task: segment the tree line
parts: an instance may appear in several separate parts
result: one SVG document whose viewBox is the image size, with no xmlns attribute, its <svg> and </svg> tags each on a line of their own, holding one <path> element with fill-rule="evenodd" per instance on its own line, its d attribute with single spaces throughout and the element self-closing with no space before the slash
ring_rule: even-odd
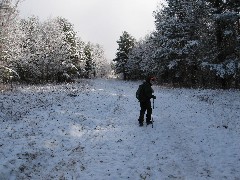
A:
<svg viewBox="0 0 240 180">
<path fill-rule="evenodd" d="M 73 25 L 67 19 L 60 17 L 52 18 L 41 22 L 38 17 L 33 16 L 25 19 L 20 19 L 18 15 L 17 6 L 19 4 L 19 0 L 0 0 L 0 82 L 6 82 L 12 79 L 23 82 L 32 83 L 57 82 L 70 81 L 76 77 L 85 77 L 87 78 L 106 75 L 110 69 L 110 66 L 106 59 L 104 51 L 101 45 L 82 41 L 80 37 L 78 37 Z"/>
<path fill-rule="evenodd" d="M 116 73 L 122 73 L 125 80 L 130 79 L 143 79 L 147 75 L 151 74 L 156 76 L 160 84 L 170 84 L 174 86 L 187 87 L 224 88 L 240 88 L 240 1 L 234 0 L 166 0 L 167 4 L 162 7 L 159 6 L 153 14 L 155 19 L 155 30 L 144 38 L 140 40 L 137 40 L 125 31 L 117 42 L 118 46 L 114 65 Z"/>
</svg>

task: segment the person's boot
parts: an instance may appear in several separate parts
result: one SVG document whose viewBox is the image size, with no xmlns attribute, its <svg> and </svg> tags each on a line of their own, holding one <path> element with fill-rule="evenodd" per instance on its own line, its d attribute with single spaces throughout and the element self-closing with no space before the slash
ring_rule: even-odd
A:
<svg viewBox="0 0 240 180">
<path fill-rule="evenodd" d="M 147 118 L 146 121 L 147 125 L 152 124 L 152 123 L 151 119 Z"/>
<path fill-rule="evenodd" d="M 152 124 L 152 121 L 147 121 L 147 125 Z"/>
<path fill-rule="evenodd" d="M 139 121 L 139 126 L 143 126 L 143 120 L 139 120 L 141 119 L 137 120 Z"/>
</svg>

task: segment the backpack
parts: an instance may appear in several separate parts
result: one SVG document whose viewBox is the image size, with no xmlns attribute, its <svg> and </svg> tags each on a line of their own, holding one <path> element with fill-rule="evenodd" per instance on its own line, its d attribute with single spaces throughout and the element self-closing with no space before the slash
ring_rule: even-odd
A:
<svg viewBox="0 0 240 180">
<path fill-rule="evenodd" d="M 143 98 L 144 93 L 143 92 L 143 84 L 139 85 L 139 86 L 136 92 L 136 98 L 138 99 L 139 103 Z"/>
</svg>

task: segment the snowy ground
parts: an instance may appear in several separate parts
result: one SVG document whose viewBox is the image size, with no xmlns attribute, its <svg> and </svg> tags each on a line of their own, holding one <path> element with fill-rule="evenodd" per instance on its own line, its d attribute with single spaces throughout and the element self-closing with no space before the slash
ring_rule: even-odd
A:
<svg viewBox="0 0 240 180">
<path fill-rule="evenodd" d="M 28 86 L 16 88 L 13 92 L 5 92 L 0 94 L 0 180 L 25 180 L 29 179 L 44 180 L 56 179 L 79 180 L 98 179 L 96 180 L 129 179 L 165 180 L 178 179 L 190 180 L 207 179 L 219 180 L 223 179 L 240 180 L 240 92 L 236 90 L 225 91 L 221 90 L 194 90 L 165 88 L 154 86 L 156 96 L 155 107 L 153 111 L 154 127 L 138 127 L 139 105 L 135 98 L 135 92 L 140 82 L 125 82 L 118 80 L 82 80 L 78 83 L 62 85 Z"/>
</svg>

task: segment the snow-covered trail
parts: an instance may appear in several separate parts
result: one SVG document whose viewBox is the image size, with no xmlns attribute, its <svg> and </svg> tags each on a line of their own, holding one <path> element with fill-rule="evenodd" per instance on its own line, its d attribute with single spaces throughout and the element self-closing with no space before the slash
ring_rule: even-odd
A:
<svg viewBox="0 0 240 180">
<path fill-rule="evenodd" d="M 103 80 L 99 79 L 86 81 L 73 85 L 29 87 L 20 88 L 12 94 L 6 93 L 0 95 L 0 99 L 2 103 L 0 137 L 0 179 L 107 179 L 232 179 L 240 179 L 240 102 L 239 91 L 171 89 L 153 86 L 156 96 L 155 107 L 153 111 L 154 127 L 138 127 L 139 105 L 135 97 L 135 92 L 140 82 L 126 82 L 118 80 Z M 10 105 L 12 105 L 12 116 L 9 112 Z"/>
<path fill-rule="evenodd" d="M 176 90 L 160 89 L 159 97 L 160 95 L 160 100 L 158 101 L 159 107 L 158 109 L 163 110 L 159 117 L 160 120 L 159 127 L 163 126 L 159 133 L 165 136 L 165 144 L 161 147 L 166 147 L 166 156 L 172 158 L 164 163 L 166 165 L 165 170 L 169 168 L 175 178 L 182 179 L 239 179 L 240 171 L 239 173 L 240 163 L 238 150 L 240 147 L 239 140 L 239 125 L 240 115 L 235 108 L 230 114 L 221 106 L 226 100 L 229 104 L 232 102 L 232 107 L 237 106 L 239 110 L 239 92 L 215 91 L 205 91 L 177 89 Z M 232 101 L 231 96 L 236 102 Z"/>
</svg>

